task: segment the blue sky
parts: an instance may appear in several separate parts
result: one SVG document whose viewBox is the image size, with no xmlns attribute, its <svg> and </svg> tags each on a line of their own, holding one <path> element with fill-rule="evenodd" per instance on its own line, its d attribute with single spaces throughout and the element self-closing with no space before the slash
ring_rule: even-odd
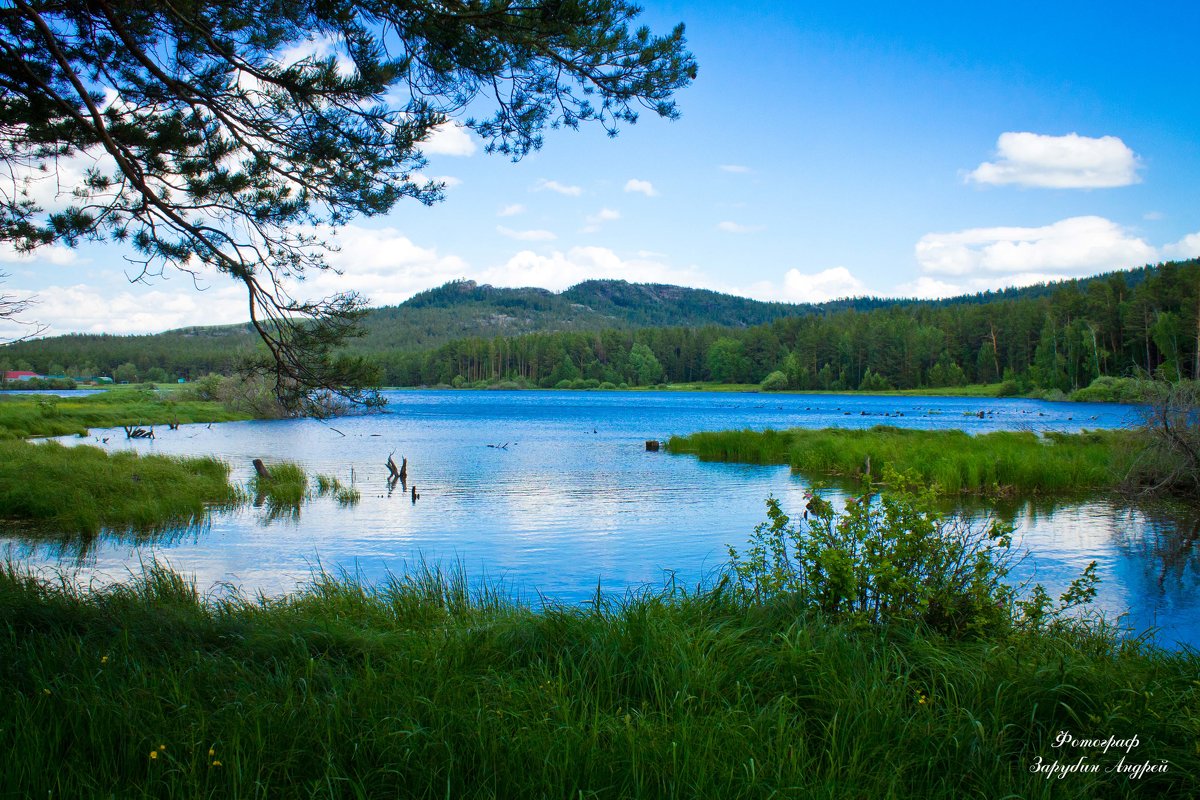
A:
<svg viewBox="0 0 1200 800">
<path fill-rule="evenodd" d="M 1200 63 L 1194 58 L 1200 7 L 1182 3 L 1110 3 L 900 4 L 890 3 L 744 4 L 646 0 L 645 22 L 659 32 L 682 20 L 701 70 L 695 83 L 677 96 L 683 118 L 672 123 L 648 116 L 610 140 L 598 129 L 548 132 L 544 149 L 517 164 L 485 153 L 464 131 L 448 131 L 430 143 L 428 176 L 447 179 L 446 201 L 432 208 L 402 202 L 389 216 L 357 222 L 340 233 L 342 251 L 331 258 L 344 274 L 313 275 L 301 289 L 303 295 L 358 289 L 382 306 L 455 278 L 560 290 L 588 277 L 675 283 L 770 299 L 811 302 L 858 294 L 939 296 L 1090 274 L 1200 253 Z M 117 248 L 88 246 L 74 252 L 44 251 L 30 261 L 0 251 L 0 271 L 10 273 L 4 291 L 41 300 L 31 315 L 58 333 L 77 331 L 128 333 L 244 320 L 242 290 L 220 275 L 201 281 L 203 292 L 182 274 L 130 285 Z"/>
</svg>

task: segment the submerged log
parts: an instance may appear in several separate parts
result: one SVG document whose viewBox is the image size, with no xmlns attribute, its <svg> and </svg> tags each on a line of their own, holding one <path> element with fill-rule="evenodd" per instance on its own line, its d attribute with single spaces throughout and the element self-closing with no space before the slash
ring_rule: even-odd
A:
<svg viewBox="0 0 1200 800">
<path fill-rule="evenodd" d="M 252 462 L 258 477 L 263 480 L 271 480 L 271 475 L 261 458 L 255 458 Z"/>
<path fill-rule="evenodd" d="M 147 429 L 135 426 L 123 426 L 128 439 L 132 439 L 147 438 L 151 439 L 155 438 L 153 428 Z"/>
</svg>

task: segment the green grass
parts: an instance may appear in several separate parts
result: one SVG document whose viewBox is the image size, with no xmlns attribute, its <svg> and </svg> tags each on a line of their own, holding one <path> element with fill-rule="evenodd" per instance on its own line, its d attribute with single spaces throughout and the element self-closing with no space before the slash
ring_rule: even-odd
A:
<svg viewBox="0 0 1200 800">
<path fill-rule="evenodd" d="M 697 455 L 701 460 L 764 464 L 785 464 L 809 478 L 837 477 L 854 479 L 863 475 L 869 459 L 871 477 L 879 478 L 887 465 L 901 472 L 910 471 L 945 492 L 1000 496 L 1008 494 L 1051 495 L 1113 490 L 1120 485 L 1131 463 L 1134 433 L 1127 431 L 1099 431 L 1076 434 L 1050 434 L 1042 438 L 1030 432 L 996 432 L 972 436 L 957 430 L 922 431 L 879 426 L 868 430 L 826 429 L 703 432 L 669 439 L 668 452 Z"/>
<path fill-rule="evenodd" d="M 80 533 L 94 535 L 104 528 L 122 531 L 128 530 L 149 531 L 203 521 L 210 506 L 237 503 L 241 493 L 229 483 L 229 465 L 212 458 L 187 458 L 137 454 L 128 450 L 111 453 L 89 446 L 65 447 L 55 442 L 33 443 L 17 440 L 0 440 L 0 519 L 17 519 L 35 522 L 39 530 L 69 534 Z"/>
<path fill-rule="evenodd" d="M 179 576 L 154 567 L 139 581 L 91 593 L 21 575 L 0 569 L 0 747 L 0 785 L 13 797 L 773 798 L 1025 798 L 1184 797 L 1200 780 L 1200 661 L 1195 652 L 1163 652 L 1078 631 L 954 643 L 906 626 L 851 628 L 800 615 L 786 604 L 743 607 L 719 592 L 640 594 L 591 606 L 535 610 L 506 601 L 495 591 L 471 591 L 461 576 L 426 572 L 371 587 L 321 576 L 305 591 L 282 599 L 205 598 Z M 1080 738 L 1139 737 L 1128 762 L 1167 760 L 1169 771 L 1131 780 L 1102 772 L 1049 780 L 1029 769 L 1040 759 L 1115 765 L 1117 753 L 1052 746 L 1060 730 Z"/>
<path fill-rule="evenodd" d="M 172 397 L 172 393 L 122 388 L 80 397 L 59 397 L 48 395 L 0 396 L 0 438 L 42 437 L 84 434 L 91 428 L 130 425 L 150 426 L 171 423 L 217 422 L 250 419 L 248 415 L 231 411 L 218 402 L 177 400 Z"/>
</svg>

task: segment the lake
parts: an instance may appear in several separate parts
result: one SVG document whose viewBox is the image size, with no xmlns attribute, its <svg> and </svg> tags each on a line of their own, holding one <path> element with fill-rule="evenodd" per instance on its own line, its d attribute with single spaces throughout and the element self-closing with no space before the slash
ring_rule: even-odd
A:
<svg viewBox="0 0 1200 800">
<path fill-rule="evenodd" d="M 361 502 L 348 509 L 325 497 L 306 503 L 296 518 L 271 519 L 261 507 L 215 513 L 206 525 L 140 541 L 135 536 L 105 535 L 84 552 L 75 542 L 33 543 L 13 530 L 0 531 L 1 553 L 40 569 L 73 571 L 79 580 L 120 581 L 153 557 L 196 579 L 202 590 L 226 581 L 248 592 L 288 592 L 318 569 L 355 574 L 369 581 L 427 562 L 464 568 L 470 578 L 502 583 L 526 599 L 579 602 L 603 591 L 661 585 L 671 578 L 690 587 L 710 577 L 765 516 L 765 498 L 778 497 L 785 511 L 800 512 L 807 483 L 786 468 L 700 462 L 692 457 L 645 452 L 645 441 L 703 430 L 892 425 L 929 429 L 1069 431 L 1125 426 L 1138 420 L 1135 407 L 1006 399 L 659 392 L 431 391 L 389 391 L 386 413 L 328 420 L 279 420 L 158 428 L 156 440 L 126 440 L 120 429 L 62 441 L 173 454 L 213 454 L 230 461 L 237 481 L 250 479 L 252 458 L 298 461 L 313 475 L 327 473 L 361 490 Z M 1021 544 L 1033 553 L 1014 575 L 1038 579 L 1056 596 L 1092 560 L 1098 561 L 1102 581 L 1097 604 L 1138 630 L 1157 625 L 1160 642 L 1200 645 L 1200 558 L 1194 529 L 1142 511 L 1096 502 L 1058 507 L 1028 505 L 1013 511 Z M 408 476 L 421 498 L 388 488 L 385 462 L 391 452 L 408 459 Z"/>
</svg>

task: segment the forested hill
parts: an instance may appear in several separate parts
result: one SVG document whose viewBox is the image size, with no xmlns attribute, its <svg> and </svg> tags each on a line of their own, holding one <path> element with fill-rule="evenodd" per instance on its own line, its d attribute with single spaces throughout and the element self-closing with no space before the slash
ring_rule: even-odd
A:
<svg viewBox="0 0 1200 800">
<path fill-rule="evenodd" d="M 758 301 L 711 291 L 659 284 L 636 284 L 613 280 L 586 281 L 559 293 L 537 288 L 503 288 L 459 280 L 418 294 L 399 306 L 372 309 L 365 321 L 366 335 L 360 346 L 370 349 L 421 350 L 459 338 L 505 336 L 541 331 L 574 331 L 655 327 L 695 327 L 708 325 L 743 328 L 821 310 L 818 306 Z M 863 298 L 863 308 L 881 301 Z"/>
<path fill-rule="evenodd" d="M 364 320 L 365 335 L 352 345 L 357 351 L 424 351 L 460 338 L 488 338 L 538 332 L 709 326 L 745 328 L 787 317 L 852 306 L 864 310 L 893 302 L 871 298 L 845 300 L 823 306 L 758 301 L 711 291 L 659 284 L 631 284 L 623 281 L 591 280 L 559 293 L 537 288 L 502 288 L 458 280 L 418 294 L 398 306 L 370 309 Z M 11 367 L 25 366 L 43 373 L 79 375 L 112 375 L 118 364 L 133 363 L 141 375 L 156 365 L 171 375 L 191 376 L 227 371 L 239 356 L 257 347 L 259 340 L 248 325 L 185 328 L 152 335 L 130 336 L 71 334 L 0 347 L 0 360 Z"/>
<path fill-rule="evenodd" d="M 932 301 L 856 298 L 815 305 L 766 303 L 704 290 L 617 281 L 587 281 L 559 294 L 540 289 L 504 289 L 459 280 L 419 294 L 399 306 L 372 310 L 365 318 L 366 335 L 350 347 L 376 361 L 389 385 L 517 383 L 542 386 L 708 380 L 741 383 L 771 380 L 788 388 L 837 389 L 937 386 L 1011 379 L 1017 386 L 1071 391 L 1098 377 L 1153 373 L 1182 377 L 1200 377 L 1200 260 L 1158 265 L 1054 284 Z M 188 377 L 231 370 L 239 355 L 260 345 L 247 326 L 183 329 L 150 336 L 63 336 L 0 347 L 0 367 L 78 376 L 119 374 L 130 380 Z"/>
</svg>

